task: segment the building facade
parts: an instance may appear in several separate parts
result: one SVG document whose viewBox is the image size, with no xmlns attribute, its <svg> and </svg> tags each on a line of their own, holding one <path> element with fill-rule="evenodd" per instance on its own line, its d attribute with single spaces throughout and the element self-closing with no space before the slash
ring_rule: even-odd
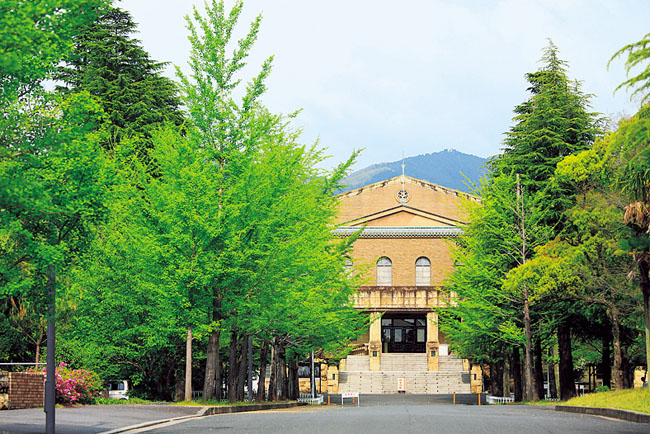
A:
<svg viewBox="0 0 650 434">
<path fill-rule="evenodd" d="M 403 175 L 340 194 L 339 227 L 336 232 L 341 238 L 362 231 L 353 246 L 352 265 L 359 266 L 365 282 L 359 289 L 354 306 L 370 314 L 372 320 L 367 333 L 355 342 L 355 351 L 340 365 L 341 391 L 364 391 L 368 393 L 392 393 L 404 385 L 404 378 L 408 377 L 405 393 L 417 393 L 470 392 L 470 381 L 475 389 L 480 386 L 480 371 L 470 372 L 469 363 L 455 358 L 449 351 L 449 342 L 438 329 L 438 318 L 433 308 L 446 306 L 450 299 L 441 290 L 447 275 L 453 268 L 449 242 L 463 232 L 460 227 L 464 222 L 463 201 L 477 201 L 475 196 Z M 369 387 L 373 374 L 382 372 L 382 384 Z M 401 377 L 401 386 L 396 385 Z"/>
</svg>

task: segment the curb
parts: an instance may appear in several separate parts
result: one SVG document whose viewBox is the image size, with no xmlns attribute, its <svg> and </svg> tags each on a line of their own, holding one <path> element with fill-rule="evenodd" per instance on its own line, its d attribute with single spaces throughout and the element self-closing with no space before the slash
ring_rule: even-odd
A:
<svg viewBox="0 0 650 434">
<path fill-rule="evenodd" d="M 145 422 L 129 426 L 123 427 L 100 433 L 101 434 L 116 434 L 128 431 L 166 423 L 201 417 L 220 414 L 235 413 L 288 408 L 307 405 L 303 403 L 291 402 L 292 403 L 262 404 L 258 404 L 227 406 L 201 407 L 195 415 L 190 415 Z"/>
<path fill-rule="evenodd" d="M 650 423 L 650 414 L 641 413 L 632 411 L 608 408 L 584 407 L 559 405 L 554 407 L 556 411 L 584 414 L 602 416 L 628 421 L 638 423 Z"/>
</svg>

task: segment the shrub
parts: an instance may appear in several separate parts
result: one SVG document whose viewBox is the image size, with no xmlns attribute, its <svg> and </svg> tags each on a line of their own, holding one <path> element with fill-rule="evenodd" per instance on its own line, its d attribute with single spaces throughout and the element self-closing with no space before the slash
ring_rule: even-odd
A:
<svg viewBox="0 0 650 434">
<path fill-rule="evenodd" d="M 94 372 L 82 369 L 70 369 L 66 363 L 61 362 L 55 371 L 56 385 L 56 402 L 64 405 L 83 404 L 91 404 L 101 395 L 102 387 L 102 383 L 98 375 Z"/>
<path fill-rule="evenodd" d="M 598 392 L 605 392 L 610 390 L 611 389 L 607 386 L 599 386 L 593 391 Z"/>
</svg>

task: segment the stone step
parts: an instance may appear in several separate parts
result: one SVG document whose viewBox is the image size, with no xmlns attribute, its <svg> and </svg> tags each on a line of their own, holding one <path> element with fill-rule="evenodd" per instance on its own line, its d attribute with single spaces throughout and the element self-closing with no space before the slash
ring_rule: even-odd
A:
<svg viewBox="0 0 650 434">
<path fill-rule="evenodd" d="M 353 392 L 379 394 L 387 394 L 398 393 L 397 387 L 399 378 L 403 378 L 405 382 L 406 393 L 419 394 L 452 393 L 470 393 L 469 374 L 460 372 L 439 372 L 423 371 L 419 372 L 409 371 L 396 372 L 376 371 L 360 371 L 356 372 L 340 372 L 339 392 Z"/>
</svg>

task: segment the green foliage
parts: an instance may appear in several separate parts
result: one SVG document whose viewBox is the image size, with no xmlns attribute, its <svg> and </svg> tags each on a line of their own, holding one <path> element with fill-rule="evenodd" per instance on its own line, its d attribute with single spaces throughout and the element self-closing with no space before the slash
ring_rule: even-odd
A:
<svg viewBox="0 0 650 434">
<path fill-rule="evenodd" d="M 572 244 L 553 238 L 571 228 L 566 212 L 575 205 L 574 192 L 579 188 L 585 192 L 594 181 L 593 174 L 602 170 L 602 160 L 597 156 L 585 153 L 574 156 L 577 152 L 589 149 L 600 132 L 600 123 L 595 114 L 587 111 L 589 96 L 582 93 L 579 83 L 569 81 L 566 72 L 566 63 L 559 58 L 557 48 L 551 42 L 542 56 L 543 66 L 536 72 L 527 74 L 530 97 L 515 108 L 514 124 L 506 134 L 503 152 L 488 163 L 491 172 L 476 193 L 482 198 L 481 205 L 469 210 L 469 224 L 455 251 L 455 261 L 458 265 L 448 282 L 448 288 L 456 295 L 458 301 L 440 312 L 440 327 L 463 355 L 478 361 L 485 360 L 494 361 L 504 358 L 514 348 L 532 345 L 525 335 L 527 327 L 539 339 L 546 339 L 552 334 L 556 322 L 575 311 L 569 301 L 584 286 L 584 280 L 574 271 L 587 261 L 586 252 Z M 554 178 L 557 168 L 565 157 L 571 158 L 573 167 L 561 175 L 571 178 L 571 184 L 559 182 Z M 515 175 L 519 175 L 522 188 L 518 193 Z M 528 323 L 524 313 L 529 306 L 531 314 Z"/>
<path fill-rule="evenodd" d="M 87 91 L 99 100 L 105 115 L 103 121 L 109 133 L 102 146 L 110 149 L 130 136 L 141 135 L 142 139 L 137 142 L 137 154 L 146 164 L 149 160 L 148 150 L 152 147 L 151 136 L 154 131 L 165 123 L 180 125 L 184 120 L 179 108 L 180 102 L 173 82 L 161 74 L 166 64 L 153 61 L 137 40 L 130 36 L 137 31 L 129 13 L 117 8 L 109 7 L 93 22 L 84 26 L 82 33 L 73 37 L 74 51 L 67 57 L 65 66 L 58 68 L 56 78 L 62 81 L 67 87 L 59 89 L 66 92 Z"/>
<path fill-rule="evenodd" d="M 627 54 L 627 58 L 625 62 L 625 66 L 628 77 L 631 71 L 638 66 L 642 66 L 650 57 L 650 33 L 647 33 L 640 41 L 626 45 L 615 53 L 608 62 L 608 66 L 617 58 Z M 625 87 L 629 89 L 636 87 L 636 89 L 632 92 L 631 97 L 637 94 L 641 94 L 642 98 L 642 103 L 647 103 L 650 96 L 650 64 L 650 62 L 641 72 L 634 76 L 629 78 L 619 85 L 616 90 Z"/>
<path fill-rule="evenodd" d="M 39 88 L 43 80 L 50 78 L 56 65 L 67 55 L 72 47 L 71 39 L 79 33 L 81 27 L 95 18 L 98 10 L 105 4 L 105 0 L 5 0 L 0 5 L 0 27 L 2 34 L 0 41 L 0 101 L 4 107 L 5 101 L 10 101 L 27 96 Z"/>
<path fill-rule="evenodd" d="M 593 391 L 597 393 L 600 392 L 606 392 L 610 391 L 610 388 L 607 386 L 599 386 Z"/>
<path fill-rule="evenodd" d="M 521 320 L 520 307 L 522 294 L 519 287 L 504 288 L 504 282 L 510 270 L 519 265 L 532 254 L 535 239 L 545 239 L 544 234 L 538 231 L 547 229 L 540 222 L 544 216 L 535 205 L 534 201 L 525 191 L 522 195 L 523 207 L 518 205 L 516 195 L 516 176 L 502 174 L 484 180 L 478 193 L 482 198 L 480 203 L 468 202 L 469 224 L 453 252 L 457 267 L 445 286 L 458 300 L 449 307 L 439 309 L 441 330 L 447 335 L 458 352 L 477 361 L 490 357 L 500 357 L 500 353 L 513 346 L 523 344 L 524 338 Z M 530 232 L 522 233 L 520 216 Z"/>
<path fill-rule="evenodd" d="M 344 264 L 352 239 L 334 239 L 331 231 L 336 211 L 336 201 L 332 196 L 353 158 L 329 172 L 315 168 L 324 158 L 321 150 L 298 144 L 299 133 L 289 127 L 290 118 L 271 114 L 259 104 L 271 59 L 263 63 L 261 72 L 251 80 L 240 102 L 234 98 L 241 80 L 237 76 L 257 35 L 259 17 L 229 59 L 225 52 L 241 9 L 239 2 L 228 15 L 222 3 L 213 2 L 207 9 L 207 19 L 196 13 L 188 22 L 193 46 L 190 60 L 191 76 L 178 73 L 184 102 L 190 116 L 182 132 L 170 124 L 152 131 L 149 139 L 135 135 L 114 144 L 112 153 L 118 178 L 106 199 L 108 218 L 95 228 L 97 235 L 91 242 L 92 254 L 74 268 L 72 288 L 62 305 L 77 321 L 65 330 L 64 350 L 75 355 L 80 363 L 95 367 L 105 378 L 129 378 L 139 395 L 170 399 L 177 373 L 182 369 L 185 333 L 191 326 L 196 342 L 202 342 L 214 330 L 235 331 L 264 339 L 278 338 L 297 351 L 319 348 L 334 352 L 357 334 L 365 319 L 351 306 L 356 280 L 344 272 Z M 152 171 L 137 152 L 148 139 L 148 155 L 156 164 Z M 93 81 L 84 82 L 92 67 L 76 77 L 83 86 L 92 86 Z"/>
</svg>

